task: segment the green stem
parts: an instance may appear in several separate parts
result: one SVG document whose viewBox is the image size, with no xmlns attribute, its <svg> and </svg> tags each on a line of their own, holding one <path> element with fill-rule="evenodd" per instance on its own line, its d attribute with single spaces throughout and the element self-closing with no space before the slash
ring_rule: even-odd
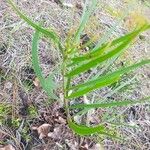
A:
<svg viewBox="0 0 150 150">
<path fill-rule="evenodd" d="M 64 52 L 63 55 L 63 64 L 62 69 L 63 83 L 63 100 L 66 113 L 67 117 L 67 120 L 70 120 L 70 115 L 69 111 L 68 102 L 66 98 L 66 97 L 68 94 L 68 90 L 70 83 L 70 78 L 68 78 L 66 84 L 65 83 L 66 66 L 66 57 Z"/>
</svg>

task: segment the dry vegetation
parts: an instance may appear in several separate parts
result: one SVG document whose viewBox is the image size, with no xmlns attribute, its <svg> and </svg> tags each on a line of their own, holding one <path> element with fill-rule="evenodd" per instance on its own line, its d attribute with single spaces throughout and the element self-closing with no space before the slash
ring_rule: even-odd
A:
<svg viewBox="0 0 150 150">
<path fill-rule="evenodd" d="M 138 106 L 127 107 L 123 107 L 115 109 L 104 109 L 88 113 L 88 115 L 83 117 L 87 122 L 96 123 L 106 119 L 115 122 L 118 120 L 123 123 L 119 127 L 114 125 L 114 130 L 125 137 L 126 141 L 115 140 L 101 136 L 81 137 L 74 135 L 67 125 L 66 120 L 66 115 L 62 103 L 62 89 L 58 88 L 56 95 L 60 97 L 58 101 L 52 104 L 48 97 L 43 91 L 32 67 L 31 58 L 31 43 L 33 30 L 23 21 L 18 17 L 5 0 L 0 0 L 0 150 L 17 150 L 21 149 L 32 150 L 101 150 L 146 150 L 150 149 L 150 105 L 147 104 Z M 82 42 L 83 43 L 89 39 L 101 37 L 111 28 L 122 15 L 125 15 L 123 21 L 118 25 L 116 30 L 110 34 L 110 38 L 123 35 L 134 28 L 138 24 L 142 24 L 145 20 L 149 20 L 150 8 L 150 3 L 145 0 L 130 1 L 126 0 L 104 0 L 106 1 L 99 0 L 98 7 L 94 14 L 90 19 L 86 27 Z M 60 36 L 63 40 L 66 35 L 72 33 L 76 28 L 79 22 L 83 7 L 83 1 L 77 0 L 65 0 L 66 3 L 62 4 L 59 0 L 15 0 L 16 3 L 30 18 L 46 27 L 52 27 Z M 135 99 L 150 95 L 150 67 L 146 66 L 125 77 L 120 82 L 125 86 L 121 88 L 119 85 L 114 85 L 102 90 L 94 92 L 92 96 L 85 96 L 81 98 L 86 104 L 91 99 L 96 99 L 101 96 L 104 99 Z M 126 65 L 141 59 L 150 57 L 150 30 L 139 36 L 133 47 L 128 50 L 114 65 L 109 68 L 110 70 L 118 67 L 121 65 Z M 58 51 L 45 39 L 40 42 L 40 60 L 43 72 L 47 76 L 50 71 L 55 71 L 55 82 L 57 87 L 62 81 L 62 77 L 58 75 L 60 71 L 58 65 L 60 58 Z M 101 70 L 95 70 L 75 81 L 77 82 L 90 78 L 93 74 L 97 74 Z M 82 118 L 78 116 L 75 121 L 78 121 Z M 122 126 L 125 124 L 132 127 Z M 104 70 L 108 68 L 106 66 Z"/>
</svg>

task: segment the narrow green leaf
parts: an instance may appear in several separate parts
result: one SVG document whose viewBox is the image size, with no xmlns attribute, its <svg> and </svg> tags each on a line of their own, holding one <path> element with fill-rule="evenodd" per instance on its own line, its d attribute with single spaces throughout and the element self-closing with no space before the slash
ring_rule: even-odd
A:
<svg viewBox="0 0 150 150">
<path fill-rule="evenodd" d="M 113 50 L 106 54 L 99 57 L 97 57 L 82 65 L 76 68 L 68 74 L 65 76 L 70 77 L 76 75 L 77 75 L 90 69 L 91 68 L 92 68 L 105 61 L 111 58 L 123 50 L 129 43 L 129 41 L 127 41 L 123 43 Z"/>
<path fill-rule="evenodd" d="M 110 91 L 112 92 L 110 92 L 107 94 L 106 94 L 104 99 L 107 99 L 107 97 L 110 97 L 114 94 L 118 92 L 125 87 L 129 87 L 132 83 L 133 85 L 133 80 L 134 82 L 136 78 L 136 74 L 133 78 L 129 79 L 128 80 L 123 82 L 124 83 L 119 84 L 119 86 L 115 87 L 116 88 Z"/>
<path fill-rule="evenodd" d="M 54 85 L 53 87 L 53 82 L 51 78 L 49 77 L 45 79 L 42 74 L 42 71 L 39 65 L 40 63 L 39 64 L 38 53 L 38 47 L 39 35 L 39 31 L 36 31 L 33 37 L 32 46 L 32 61 L 33 67 L 37 77 L 38 77 L 39 80 L 43 89 L 44 89 L 51 98 L 56 99 L 57 99 L 57 95 L 56 97 L 54 93 L 53 95 L 53 90 L 55 87 Z"/>
<path fill-rule="evenodd" d="M 124 139 L 119 137 L 114 134 L 108 133 L 110 132 L 105 132 L 101 131 L 100 133 L 99 131 L 100 135 L 105 135 L 105 136 L 110 138 L 115 139 L 122 141 L 124 141 Z M 107 129 L 108 131 L 110 130 L 108 129 Z"/>
<path fill-rule="evenodd" d="M 91 135 L 92 134 L 99 133 L 105 130 L 105 127 L 103 125 L 99 125 L 94 127 L 89 127 L 81 125 L 79 125 L 75 123 L 71 120 L 68 120 L 69 127 L 76 133 L 82 136 Z"/>
<path fill-rule="evenodd" d="M 55 42 L 59 45 L 60 43 L 59 44 L 59 39 L 57 35 L 54 31 L 50 30 L 44 28 L 39 25 L 37 25 L 37 24 L 33 22 L 22 13 L 21 12 L 16 6 L 13 2 L 12 0 L 7 0 L 8 2 L 17 13 L 20 17 L 22 19 L 35 29 L 40 32 L 47 36 L 48 37 L 49 37 Z"/>
<path fill-rule="evenodd" d="M 97 0 L 92 0 L 91 4 L 90 5 L 89 7 L 87 2 L 89 1 L 86 0 L 86 7 L 85 5 L 84 9 L 81 19 L 79 28 L 78 28 L 76 33 L 75 34 L 74 41 L 75 43 L 79 43 L 80 39 L 80 36 L 82 32 L 83 31 L 86 24 L 88 20 L 95 8 L 97 3 Z"/>
<path fill-rule="evenodd" d="M 121 68 L 122 69 L 118 69 L 118 70 L 108 74 L 102 76 L 94 80 L 92 80 L 82 84 L 79 84 L 75 86 L 70 87 L 69 90 L 80 88 L 83 88 L 89 86 L 96 85 L 94 84 L 101 82 L 105 82 L 103 81 L 107 82 L 108 81 L 106 80 L 111 81 L 111 79 L 116 78 L 126 73 L 128 73 L 135 69 L 140 67 L 142 66 L 150 63 L 150 59 L 146 60 L 144 60 L 138 63 L 136 63 L 130 66 Z"/>
<path fill-rule="evenodd" d="M 111 51 L 106 54 L 102 55 L 103 56 L 98 56 L 95 58 L 89 61 L 84 64 L 83 64 L 78 67 L 77 67 L 66 75 L 68 77 L 74 76 L 75 75 L 79 75 L 79 74 L 88 70 L 91 68 L 95 67 L 99 64 L 100 64 L 105 61 L 115 56 L 119 53 L 123 51 L 133 40 L 133 38 L 134 40 L 136 36 L 140 34 L 140 33 L 148 28 L 148 27 L 147 23 L 146 25 L 144 25 L 138 30 L 133 33 L 135 34 L 131 34 L 127 39 L 128 40 L 126 40 L 117 47 L 115 48 Z"/>
<path fill-rule="evenodd" d="M 94 55 L 92 51 L 91 53 L 86 54 L 80 57 L 78 57 L 72 58 L 73 63 L 70 65 L 68 66 L 73 66 L 73 65 L 78 63 L 79 62 L 88 61 L 86 60 L 93 59 L 95 54 Z M 109 43 L 102 46 L 97 50 L 99 50 L 99 54 L 96 56 L 98 56 L 102 55 L 105 50 L 107 46 L 108 45 L 109 45 Z M 94 53 L 95 53 L 95 52 L 94 51 Z"/>
<path fill-rule="evenodd" d="M 101 55 L 107 47 L 110 48 L 118 44 L 127 40 L 132 36 L 134 35 L 138 35 L 139 33 L 144 31 L 150 29 L 150 25 L 146 24 L 139 29 L 127 34 L 116 39 L 111 42 L 106 43 L 106 44 L 101 45 L 93 50 L 90 51 L 90 53 L 85 54 L 79 57 L 72 58 L 73 64 L 73 65 L 77 63 L 77 62 L 81 62 L 87 60 L 88 60 Z"/>
<path fill-rule="evenodd" d="M 90 52 L 90 53 L 85 54 L 79 57 L 72 58 L 72 62 L 73 60 L 74 64 L 77 64 L 74 62 L 81 62 L 86 60 L 93 59 L 93 58 L 101 55 L 101 53 L 102 55 L 104 51 L 107 47 L 108 49 L 114 46 L 117 46 L 117 44 L 127 41 L 132 36 L 136 33 L 137 33 L 137 29 L 136 31 L 134 31 L 130 33 L 116 39 L 111 42 L 109 42 L 105 44 L 104 44 L 93 51 L 92 49 Z"/>
<path fill-rule="evenodd" d="M 81 136 L 88 136 L 93 134 L 97 134 L 104 135 L 111 138 L 115 139 L 122 140 L 121 138 L 116 136 L 116 135 L 109 133 L 111 130 L 109 132 L 109 129 L 106 129 L 104 125 L 98 125 L 94 127 L 88 127 L 83 125 L 79 125 L 75 123 L 71 120 L 69 120 L 68 123 L 70 128 L 77 134 Z"/>
<path fill-rule="evenodd" d="M 119 107 L 131 105 L 141 104 L 145 103 L 150 102 L 150 96 L 143 99 L 137 100 L 132 100 L 118 101 L 106 103 L 102 103 L 90 104 L 79 104 L 68 107 L 71 109 L 82 108 L 91 109 L 96 108 L 100 108 L 115 107 Z"/>
<path fill-rule="evenodd" d="M 139 126 L 135 125 L 132 125 L 123 123 L 109 122 L 106 121 L 107 123 L 117 127 L 120 126 L 128 127 L 131 128 L 136 129 L 134 128 L 139 129 Z"/>
<path fill-rule="evenodd" d="M 108 79 L 107 81 L 103 80 L 105 81 L 98 82 L 91 86 L 88 86 L 83 89 L 73 92 L 72 94 L 67 97 L 68 98 L 72 98 L 81 96 L 87 93 L 96 89 L 110 85 L 113 83 L 114 83 L 120 79 L 120 76 L 117 77 Z"/>
<path fill-rule="evenodd" d="M 93 59 L 86 63 L 76 68 L 66 75 L 68 77 L 74 76 L 75 75 L 79 75 L 79 74 L 88 70 L 92 68 L 105 61 L 114 56 L 121 51 L 122 51 L 122 49 L 126 47 L 128 44 L 128 42 L 126 42 L 122 44 L 121 45 L 112 51 L 104 55 L 97 58 Z"/>
</svg>

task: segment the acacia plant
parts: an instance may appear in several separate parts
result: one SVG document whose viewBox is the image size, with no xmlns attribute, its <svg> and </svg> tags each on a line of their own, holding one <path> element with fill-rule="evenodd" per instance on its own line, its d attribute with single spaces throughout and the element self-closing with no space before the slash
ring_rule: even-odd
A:
<svg viewBox="0 0 150 150">
<path fill-rule="evenodd" d="M 80 104 L 77 101 L 77 98 L 87 94 L 95 90 L 109 86 L 114 83 L 119 81 L 123 75 L 128 73 L 146 64 L 150 64 L 150 59 L 143 60 L 139 62 L 126 67 L 122 66 L 122 67 L 114 71 L 104 74 L 97 76 L 93 76 L 90 80 L 74 85 L 73 82 L 75 78 L 85 73 L 90 69 L 96 68 L 98 66 L 102 66 L 103 63 L 108 62 L 113 59 L 119 57 L 127 48 L 131 46 L 136 37 L 143 32 L 150 29 L 150 24 L 146 23 L 137 28 L 131 32 L 125 35 L 111 41 L 98 42 L 95 47 L 85 52 L 80 53 L 80 43 L 81 35 L 88 20 L 92 13 L 96 9 L 97 0 L 94 0 L 90 3 L 85 5 L 79 27 L 72 36 L 66 37 L 65 42 L 62 42 L 60 38 L 53 30 L 47 29 L 30 20 L 27 16 L 22 13 L 11 0 L 7 0 L 9 3 L 19 16 L 35 30 L 33 37 L 32 46 L 32 59 L 33 67 L 37 77 L 40 81 L 41 85 L 48 95 L 54 98 L 55 96 L 53 87 L 51 85 L 51 78 L 46 78 L 42 73 L 38 56 L 38 47 L 39 39 L 43 36 L 51 40 L 54 44 L 56 48 L 60 51 L 61 59 L 61 73 L 63 80 L 62 84 L 63 96 L 63 100 L 65 109 L 67 116 L 67 121 L 70 128 L 76 133 L 83 136 L 87 135 L 96 134 L 96 133 L 106 135 L 112 137 L 113 136 L 104 123 L 94 126 L 81 125 L 75 122 L 70 114 L 70 110 L 78 109 L 88 111 L 91 109 L 103 108 L 112 107 L 119 107 L 123 106 L 139 104 L 148 102 L 150 100 L 150 96 L 136 101 L 131 100 L 113 101 L 104 103 Z M 76 104 L 70 105 L 71 100 L 76 101 Z"/>
</svg>

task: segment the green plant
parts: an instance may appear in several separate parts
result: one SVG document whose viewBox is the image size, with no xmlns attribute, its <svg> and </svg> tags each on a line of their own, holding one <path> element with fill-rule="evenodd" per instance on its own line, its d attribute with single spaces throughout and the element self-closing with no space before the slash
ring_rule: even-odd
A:
<svg viewBox="0 0 150 150">
<path fill-rule="evenodd" d="M 37 76 L 40 81 L 42 87 L 52 99 L 57 98 L 53 92 L 55 89 L 53 85 L 53 81 L 51 76 L 46 78 L 43 76 L 38 57 L 38 45 L 40 37 L 44 36 L 52 40 L 56 48 L 60 50 L 60 54 L 62 57 L 61 71 L 63 79 L 62 87 L 63 91 L 63 97 L 64 105 L 66 112 L 67 116 L 67 120 L 70 128 L 76 133 L 83 136 L 88 135 L 94 134 L 96 133 L 112 137 L 116 137 L 106 128 L 105 124 L 101 124 L 94 127 L 87 126 L 78 124 L 74 122 L 70 114 L 70 110 L 79 109 L 85 109 L 85 111 L 89 111 L 91 109 L 113 107 L 117 107 L 138 104 L 145 103 L 149 101 L 150 97 L 147 97 L 140 100 L 135 101 L 131 100 L 117 101 L 105 103 L 83 104 L 69 105 L 69 102 L 71 99 L 74 100 L 79 97 L 89 93 L 93 91 L 110 85 L 114 83 L 119 81 L 122 76 L 146 64 L 150 64 L 150 59 L 144 60 L 140 62 L 134 64 L 127 67 L 121 67 L 115 71 L 104 74 L 97 76 L 95 76 L 91 79 L 82 83 L 75 85 L 72 84 L 72 81 L 81 74 L 85 73 L 91 69 L 101 65 L 112 60 L 114 61 L 125 49 L 127 49 L 139 34 L 149 29 L 150 29 L 150 24 L 146 23 L 140 27 L 129 33 L 110 42 L 100 42 L 93 48 L 92 48 L 87 52 L 81 53 L 79 45 L 80 43 L 80 37 L 89 18 L 96 6 L 98 0 L 93 0 L 92 2 L 85 6 L 79 27 L 75 33 L 71 36 L 67 37 L 65 42 L 63 44 L 58 36 L 53 30 L 43 28 L 42 26 L 37 24 L 33 22 L 24 15 L 14 4 L 11 0 L 8 1 L 19 16 L 31 26 L 35 29 L 35 34 L 33 35 L 32 50 L 32 59 L 33 67 Z"/>
<path fill-rule="evenodd" d="M 0 125 L 2 125 L 5 121 L 7 117 L 11 114 L 11 106 L 7 104 L 1 103 L 0 104 Z"/>
<path fill-rule="evenodd" d="M 28 109 L 29 116 L 32 118 L 35 118 L 33 117 L 38 116 L 38 113 L 36 108 L 32 105 L 30 105 Z"/>
</svg>

